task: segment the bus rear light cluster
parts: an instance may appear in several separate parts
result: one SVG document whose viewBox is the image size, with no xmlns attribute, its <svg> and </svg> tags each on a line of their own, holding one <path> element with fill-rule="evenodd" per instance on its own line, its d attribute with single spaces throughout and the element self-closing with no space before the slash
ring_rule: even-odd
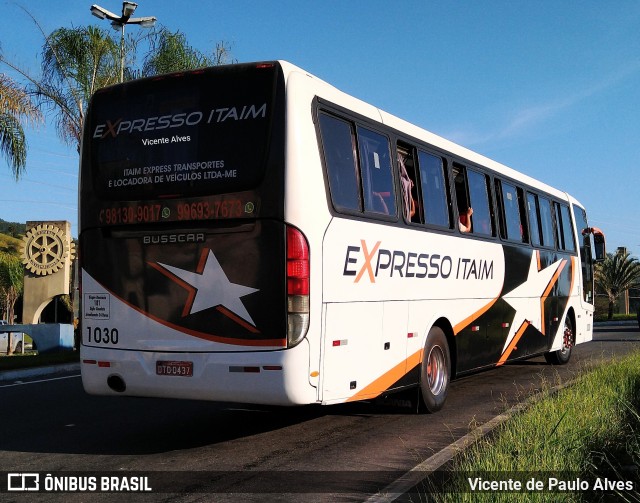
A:
<svg viewBox="0 0 640 503">
<path fill-rule="evenodd" d="M 310 288 L 309 281 L 310 274 L 309 253 L 309 247 L 305 236 L 297 229 L 287 226 L 286 230 L 287 238 L 287 337 L 288 347 L 294 347 L 305 337 L 309 327 L 309 292 Z"/>
<path fill-rule="evenodd" d="M 103 368 L 107 368 L 111 367 L 111 362 L 107 361 L 99 361 L 91 359 L 85 359 L 82 361 L 84 365 L 85 364 L 97 365 L 99 367 Z"/>
</svg>

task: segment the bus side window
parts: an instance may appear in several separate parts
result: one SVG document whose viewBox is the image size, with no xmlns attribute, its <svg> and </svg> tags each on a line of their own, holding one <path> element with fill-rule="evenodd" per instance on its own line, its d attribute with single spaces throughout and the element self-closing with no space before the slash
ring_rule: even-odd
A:
<svg viewBox="0 0 640 503">
<path fill-rule="evenodd" d="M 448 228 L 451 228 L 451 216 L 450 211 L 448 183 L 446 175 L 445 166 L 442 158 L 419 150 L 418 154 L 420 169 L 421 186 L 422 196 L 422 207 L 424 211 L 424 220 L 428 224 L 436 225 Z"/>
<path fill-rule="evenodd" d="M 459 217 L 458 228 L 463 232 L 470 232 L 472 222 L 468 222 L 466 214 L 468 210 L 471 206 L 469 200 L 468 188 L 467 187 L 466 172 L 464 166 L 454 163 L 452 170 L 456 203 Z"/>
<path fill-rule="evenodd" d="M 485 236 L 493 236 L 493 223 L 488 176 L 479 172 L 454 163 L 453 168 L 453 172 L 458 210 L 460 216 L 459 229 L 463 232 L 472 232 L 475 234 Z M 472 213 L 468 211 L 471 209 Z"/>
<path fill-rule="evenodd" d="M 355 154 L 355 139 L 352 126 L 347 122 L 332 116 L 321 113 L 319 117 L 319 121 L 325 161 L 328 176 L 331 201 L 336 210 L 352 210 L 361 211 L 360 189 L 360 183 Z"/>
<path fill-rule="evenodd" d="M 419 223 L 423 222 L 420 200 L 420 188 L 416 172 L 415 149 L 409 145 L 397 144 L 398 162 L 398 170 L 400 174 L 400 180 L 402 188 L 403 212 L 405 218 L 407 222 Z"/>
<path fill-rule="evenodd" d="M 559 220 L 560 234 L 559 232 L 560 240 L 560 246 L 563 250 L 570 251 L 575 251 L 576 249 L 571 218 L 568 206 L 555 203 L 557 219 Z"/>
<path fill-rule="evenodd" d="M 473 211 L 472 221 L 473 227 L 472 231 L 476 234 L 487 236 L 493 236 L 493 222 L 491 208 L 489 177 L 484 174 L 468 168 L 467 173 L 469 186 L 470 204 Z"/>
<path fill-rule="evenodd" d="M 540 246 L 542 244 L 541 240 L 540 221 L 538 203 L 537 196 L 531 193 L 527 193 L 527 201 L 529 220 L 530 226 L 529 226 L 532 245 L 536 246 Z"/>
<path fill-rule="evenodd" d="M 555 247 L 555 231 L 550 200 L 539 195 L 538 199 L 540 216 L 540 220 L 542 232 L 542 245 L 548 247 Z"/>
<path fill-rule="evenodd" d="M 396 215 L 395 196 L 394 184 L 391 164 L 390 145 L 387 137 L 371 130 L 357 126 L 359 153 L 364 196 L 365 210 L 369 212 L 378 213 L 386 215 Z"/>
<path fill-rule="evenodd" d="M 501 220 L 500 221 L 501 236 L 505 239 L 526 243 L 528 242 L 528 227 L 526 223 L 526 219 L 522 189 L 504 181 L 500 180 L 496 180 L 497 198 L 499 203 Z"/>
</svg>

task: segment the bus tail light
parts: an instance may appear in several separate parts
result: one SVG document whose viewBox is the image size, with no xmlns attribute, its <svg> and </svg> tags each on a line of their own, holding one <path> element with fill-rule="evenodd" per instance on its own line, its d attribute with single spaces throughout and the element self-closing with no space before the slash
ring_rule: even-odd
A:
<svg viewBox="0 0 640 503">
<path fill-rule="evenodd" d="M 310 288 L 309 279 L 310 275 L 309 248 L 306 238 L 300 231 L 292 227 L 286 226 L 287 242 L 287 339 L 288 347 L 294 347 L 305 337 L 309 327 L 309 294 Z"/>
</svg>

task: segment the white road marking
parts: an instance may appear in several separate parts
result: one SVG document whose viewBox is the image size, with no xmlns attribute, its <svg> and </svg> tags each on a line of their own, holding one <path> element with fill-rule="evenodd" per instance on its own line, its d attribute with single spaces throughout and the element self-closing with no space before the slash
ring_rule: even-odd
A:
<svg viewBox="0 0 640 503">
<path fill-rule="evenodd" d="M 36 380 L 32 381 L 25 382 L 21 381 L 15 381 L 10 384 L 0 384 L 0 388 L 12 387 L 32 384 L 52 381 L 82 377 L 78 374 L 76 375 L 66 376 L 53 378 Z"/>
</svg>

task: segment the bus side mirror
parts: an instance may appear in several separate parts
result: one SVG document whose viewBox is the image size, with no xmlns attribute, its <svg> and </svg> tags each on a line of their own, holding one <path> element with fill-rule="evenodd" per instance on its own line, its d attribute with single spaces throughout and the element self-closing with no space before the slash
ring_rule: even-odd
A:
<svg viewBox="0 0 640 503">
<path fill-rule="evenodd" d="M 597 243 L 596 241 L 595 246 L 595 261 L 597 262 L 601 262 L 605 260 L 606 256 L 606 252 L 605 245 L 604 241 Z"/>
<path fill-rule="evenodd" d="M 600 262 L 604 261 L 606 257 L 606 245 L 604 233 L 598 228 L 595 227 L 590 229 L 591 233 L 592 233 L 594 238 L 595 254 L 595 261 Z"/>
</svg>

